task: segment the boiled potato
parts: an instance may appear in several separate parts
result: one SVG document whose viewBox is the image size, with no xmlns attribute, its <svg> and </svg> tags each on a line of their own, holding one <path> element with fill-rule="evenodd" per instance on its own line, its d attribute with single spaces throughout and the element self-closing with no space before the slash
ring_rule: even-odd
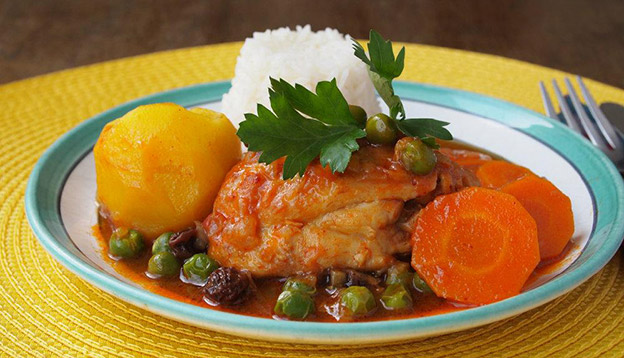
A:
<svg viewBox="0 0 624 358">
<path fill-rule="evenodd" d="M 188 110 L 171 102 L 141 106 L 105 126 L 94 148 L 97 183 L 97 200 L 115 227 L 133 228 L 139 231 L 149 239 L 153 239 L 164 231 L 176 231 L 191 226 L 194 220 L 203 220 L 211 211 L 214 199 L 227 172 L 241 158 L 241 144 L 230 121 L 221 113 L 199 108 Z"/>
</svg>

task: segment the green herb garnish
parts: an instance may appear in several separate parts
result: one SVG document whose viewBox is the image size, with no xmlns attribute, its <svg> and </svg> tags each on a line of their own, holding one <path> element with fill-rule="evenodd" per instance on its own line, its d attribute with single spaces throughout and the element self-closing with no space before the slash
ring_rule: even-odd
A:
<svg viewBox="0 0 624 358">
<path fill-rule="evenodd" d="M 366 133 L 353 117 L 349 109 L 349 105 L 336 85 L 336 80 L 318 82 L 315 93 L 298 84 L 292 85 L 282 79 L 278 80 L 271 78 L 271 88 L 269 88 L 270 109 L 260 104 L 257 105 L 257 114 L 247 113 L 237 133 L 239 137 L 248 147 L 250 151 L 262 152 L 259 158 L 260 162 L 269 164 L 280 158 L 285 157 L 282 175 L 283 179 L 290 179 L 298 174 L 302 176 L 310 163 L 319 156 L 321 166 L 329 166 L 333 173 L 345 171 L 353 152 L 359 149 L 357 139 L 366 137 Z M 378 93 L 390 109 L 390 116 L 400 131 L 406 135 L 419 138 L 429 147 L 438 148 L 434 138 L 451 140 L 452 136 L 448 130 L 443 127 L 449 123 L 429 118 L 406 118 L 404 107 L 400 99 L 394 92 L 392 81 L 402 73 L 404 66 L 405 49 L 403 47 L 395 59 L 391 44 L 375 31 L 371 30 L 368 45 L 370 59 L 362 46 L 354 42 L 354 54 L 368 66 L 368 73 Z"/>
<path fill-rule="evenodd" d="M 388 106 L 390 110 L 390 115 L 395 121 L 398 129 L 406 135 L 419 138 L 429 146 L 435 148 L 439 147 L 436 143 L 434 137 L 446 140 L 452 140 L 452 134 L 443 127 L 450 123 L 430 118 L 405 118 L 405 110 L 400 98 L 395 94 L 392 81 L 402 73 L 404 66 L 405 48 L 402 47 L 395 59 L 391 41 L 385 39 L 377 32 L 371 29 L 367 45 L 370 58 L 366 55 L 364 48 L 357 42 L 353 40 L 354 55 L 363 61 L 368 67 L 369 76 L 375 88 L 382 99 Z"/>
<path fill-rule="evenodd" d="M 370 56 L 370 60 L 367 56 L 363 47 L 357 42 L 353 40 L 354 55 L 368 65 L 369 75 L 375 88 L 380 96 L 388 106 L 390 110 L 390 114 L 393 119 L 399 118 L 404 119 L 405 113 L 403 105 L 399 97 L 395 95 L 391 80 L 401 75 L 404 65 L 405 48 L 403 46 L 395 60 L 391 42 L 384 40 L 380 34 L 374 30 L 370 30 L 369 41 L 367 45 Z"/>
<path fill-rule="evenodd" d="M 366 133 L 359 126 L 349 111 L 348 104 L 337 86 L 335 80 L 318 82 L 315 94 L 300 85 L 293 86 L 283 80 L 271 79 L 271 87 L 269 94 L 272 112 L 261 104 L 257 105 L 257 115 L 249 113 L 245 114 L 246 120 L 241 123 L 237 134 L 251 151 L 263 151 L 258 161 L 269 164 L 282 157 L 286 157 L 283 169 L 283 179 L 290 179 L 297 174 L 303 175 L 311 161 L 320 156 L 320 161 L 323 166 L 329 165 L 333 172 L 344 172 L 351 157 L 351 153 L 359 149 L 356 139 L 365 137 Z M 306 118 L 301 113 L 308 115 L 313 118 Z"/>
</svg>

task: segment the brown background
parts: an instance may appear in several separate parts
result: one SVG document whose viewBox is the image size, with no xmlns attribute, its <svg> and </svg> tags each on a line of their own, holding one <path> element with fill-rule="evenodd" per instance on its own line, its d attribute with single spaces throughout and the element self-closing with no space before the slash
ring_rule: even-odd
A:
<svg viewBox="0 0 624 358">
<path fill-rule="evenodd" d="M 129 0 L 96 1 L 62 0 L 0 0 L 0 84 L 62 69 L 118 58 L 163 50 L 230 41 L 242 40 L 256 30 L 310 23 L 314 29 L 333 27 L 359 38 L 365 38 L 371 26 L 393 40 L 435 45 L 488 53 L 514 58 L 564 70 L 624 88 L 624 0 L 580 1 L 569 0 L 489 1 L 396 0 L 374 1 L 273 0 L 269 1 L 235 0 L 193 1 L 151 1 Z"/>
</svg>

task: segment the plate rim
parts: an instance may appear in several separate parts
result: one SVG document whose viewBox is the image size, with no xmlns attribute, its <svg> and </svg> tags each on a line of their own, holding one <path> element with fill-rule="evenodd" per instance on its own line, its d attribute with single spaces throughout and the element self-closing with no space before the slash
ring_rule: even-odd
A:
<svg viewBox="0 0 624 358">
<path fill-rule="evenodd" d="M 304 343 L 349 344 L 391 341 L 448 333 L 482 325 L 510 317 L 532 309 L 566 293 L 583 283 L 604 266 L 616 252 L 624 237 L 624 220 L 616 220 L 606 234 L 603 245 L 578 267 L 540 286 L 509 299 L 471 309 L 438 315 L 407 319 L 369 322 L 339 323 L 280 321 L 219 311 L 179 302 L 131 285 L 93 267 L 74 254 L 59 242 L 42 218 L 37 198 L 44 180 L 42 170 L 64 144 L 95 123 L 104 122 L 117 118 L 138 105 L 167 101 L 174 102 L 187 106 L 218 100 L 230 87 L 230 81 L 219 81 L 193 85 L 156 93 L 135 99 L 113 107 L 82 122 L 56 140 L 38 160 L 29 178 L 25 195 L 25 207 L 28 221 L 40 243 L 55 259 L 68 269 L 97 287 L 132 304 L 172 319 L 230 334 L 240 335 L 252 338 Z M 545 121 L 572 138 L 595 159 L 609 179 L 620 179 L 614 181 L 617 204 L 614 208 L 617 219 L 623 219 L 624 186 L 616 169 L 605 155 L 580 136 L 561 124 L 536 112 L 506 101 L 467 91 L 413 82 L 397 81 L 395 86 L 398 94 L 408 93 L 407 98 L 466 112 L 491 119 L 529 135 L 533 135 L 510 125 L 497 115 L 509 112 Z M 459 106 L 471 102 L 482 104 L 471 111 Z M 449 94 L 459 97 L 464 103 L 456 103 L 444 97 Z M 57 207 L 60 200 L 61 186 L 58 190 Z M 552 147 L 565 159 L 577 164 Z M 71 171 L 67 169 L 62 184 Z M 430 93 L 429 98 L 421 98 L 426 93 Z M 589 239 L 596 235 L 594 230 Z M 579 171 L 585 181 L 585 176 Z"/>
</svg>

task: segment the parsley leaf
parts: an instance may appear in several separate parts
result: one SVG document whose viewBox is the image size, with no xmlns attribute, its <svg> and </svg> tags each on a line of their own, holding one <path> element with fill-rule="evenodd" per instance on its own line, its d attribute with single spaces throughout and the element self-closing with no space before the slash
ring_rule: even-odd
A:
<svg viewBox="0 0 624 358">
<path fill-rule="evenodd" d="M 277 80 L 270 78 L 272 89 L 276 92 L 284 94 L 290 103 L 295 109 L 308 116 L 319 120 L 329 125 L 356 125 L 358 124 L 352 116 L 347 103 L 337 86 L 336 80 L 319 82 L 316 87 L 316 94 L 315 94 L 299 84 L 291 85 L 283 79 Z"/>
<path fill-rule="evenodd" d="M 433 137 L 445 140 L 452 140 L 453 138 L 450 132 L 445 127 L 450 123 L 430 118 L 411 118 L 403 120 L 396 121 L 397 127 L 404 133 L 409 136 L 420 138 L 424 143 L 433 148 L 439 148 Z"/>
<path fill-rule="evenodd" d="M 371 71 L 388 80 L 391 80 L 397 77 L 399 77 L 403 70 L 404 66 L 405 49 L 403 46 L 395 60 L 395 58 L 391 41 L 382 39 L 384 38 L 377 32 L 371 29 L 369 36 L 369 41 L 367 45 L 370 55 L 370 61 L 365 53 L 364 48 L 358 43 L 354 41 L 354 45 L 355 55 L 363 61 L 369 66 Z"/>
<path fill-rule="evenodd" d="M 298 174 L 302 176 L 308 165 L 318 156 L 323 167 L 328 165 L 333 172 L 344 172 L 353 152 L 359 149 L 356 139 L 364 137 L 366 132 L 359 128 L 348 109 L 348 104 L 337 87 L 335 80 L 319 82 L 316 88 L 316 94 L 299 85 L 293 86 L 283 80 L 271 79 L 272 87 L 268 92 L 273 112 L 259 103 L 257 107 L 257 114 L 245 113 L 246 120 L 241 123 L 237 134 L 251 151 L 261 151 L 260 162 L 269 164 L 281 157 L 286 157 L 282 175 L 283 179 L 289 179 Z M 308 115 L 313 118 L 305 118 L 302 113 Z"/>
<path fill-rule="evenodd" d="M 411 118 L 406 120 L 397 121 L 397 125 L 402 132 L 413 137 L 424 137 L 431 136 L 445 140 L 452 140 L 452 135 L 445 127 L 450 123 L 430 118 Z"/>
</svg>

